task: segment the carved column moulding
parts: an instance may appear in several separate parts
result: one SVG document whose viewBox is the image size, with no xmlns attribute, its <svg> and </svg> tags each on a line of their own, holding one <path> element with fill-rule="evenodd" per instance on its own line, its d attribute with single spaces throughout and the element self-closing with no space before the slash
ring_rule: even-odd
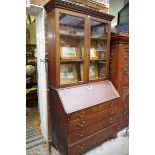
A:
<svg viewBox="0 0 155 155">
<path fill-rule="evenodd" d="M 110 65 L 111 63 L 110 67 L 109 72 L 109 77 L 112 77 L 112 63 L 114 54 L 111 50 L 110 55 Z"/>
<path fill-rule="evenodd" d="M 107 20 L 111 21 L 111 20 L 115 17 L 109 14 L 105 13 L 104 13 L 101 11 L 91 7 L 87 6 L 86 5 L 71 1 L 63 0 L 50 0 L 49 2 L 44 5 L 44 7 L 47 13 L 51 11 L 49 10 L 53 10 L 51 9 L 58 7 L 56 8 L 66 9 L 71 11 L 75 11 L 75 7 L 76 8 L 76 12 L 78 12 L 93 16 L 99 17 L 104 19 Z"/>
<path fill-rule="evenodd" d="M 127 103 L 126 99 L 128 95 L 129 97 L 129 88 L 128 87 L 124 87 L 123 90 L 123 97 L 122 98 L 124 102 L 123 105 L 122 113 L 123 117 L 126 117 L 128 113 L 127 107 Z"/>
<path fill-rule="evenodd" d="M 125 102 L 126 97 L 129 96 L 129 88 L 128 87 L 124 87 L 123 90 L 123 99 Z"/>
<path fill-rule="evenodd" d="M 125 75 L 129 76 L 129 53 L 128 49 L 125 53 L 125 61 L 124 74 L 127 74 Z"/>
</svg>

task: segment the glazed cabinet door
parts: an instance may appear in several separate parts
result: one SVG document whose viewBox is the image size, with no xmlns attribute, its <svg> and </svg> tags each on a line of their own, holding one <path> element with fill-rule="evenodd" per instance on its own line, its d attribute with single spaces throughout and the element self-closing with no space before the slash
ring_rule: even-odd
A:
<svg viewBox="0 0 155 155">
<path fill-rule="evenodd" d="M 89 41 L 89 46 L 90 50 L 89 55 L 89 81 L 93 81 L 102 80 L 108 77 L 109 65 L 109 56 L 110 38 L 110 23 L 107 22 L 100 19 L 94 18 L 90 18 L 89 25 L 90 30 L 89 35 L 90 40 Z"/>
<path fill-rule="evenodd" d="M 109 59 L 110 37 L 110 22 L 105 20 L 74 12 L 60 9 L 56 9 L 56 18 L 57 16 L 56 25 L 56 60 L 57 68 L 56 66 L 57 78 L 57 85 L 60 87 L 64 87 L 73 85 L 80 84 L 102 80 L 108 78 L 109 66 Z"/>
<path fill-rule="evenodd" d="M 86 72 L 84 72 L 86 66 L 85 65 L 86 61 L 85 58 L 85 54 L 87 33 L 86 29 L 87 25 L 86 20 L 86 16 L 84 15 L 68 11 L 60 10 L 58 13 L 58 34 L 59 42 L 58 40 L 59 50 L 59 77 L 59 84 L 61 87 L 63 86 L 75 84 L 83 83 L 85 82 Z"/>
</svg>

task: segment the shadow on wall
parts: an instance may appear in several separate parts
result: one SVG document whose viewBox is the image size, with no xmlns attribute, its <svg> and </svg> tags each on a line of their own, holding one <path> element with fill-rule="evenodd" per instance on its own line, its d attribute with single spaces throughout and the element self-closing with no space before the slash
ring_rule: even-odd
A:
<svg viewBox="0 0 155 155">
<path fill-rule="evenodd" d="M 111 30 L 112 32 L 116 32 L 115 27 L 117 24 L 118 13 L 125 5 L 129 0 L 109 0 L 109 14 L 116 16 L 115 17 L 112 21 L 111 26 Z"/>
</svg>

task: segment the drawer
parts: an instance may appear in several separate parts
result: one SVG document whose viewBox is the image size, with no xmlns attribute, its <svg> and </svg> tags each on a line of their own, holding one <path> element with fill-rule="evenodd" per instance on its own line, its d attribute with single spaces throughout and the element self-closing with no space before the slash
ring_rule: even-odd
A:
<svg viewBox="0 0 155 155">
<path fill-rule="evenodd" d="M 118 107 L 116 106 L 114 107 L 109 109 L 102 112 L 100 112 L 96 114 L 86 118 L 83 117 L 79 119 L 67 124 L 67 128 L 68 132 L 69 133 L 75 130 L 83 128 L 91 124 L 93 124 L 97 122 L 98 121 L 102 121 L 107 118 L 117 114 L 118 112 Z"/>
<path fill-rule="evenodd" d="M 115 124 L 111 126 L 99 131 L 92 135 L 78 142 L 68 146 L 68 155 L 78 155 L 82 153 L 87 151 L 88 149 L 92 148 L 106 140 L 112 137 L 116 136 L 117 132 L 117 124 Z"/>
<path fill-rule="evenodd" d="M 113 124 L 118 122 L 118 117 L 119 116 L 115 115 L 109 118 L 104 120 L 100 120 L 92 124 L 82 128 L 78 130 L 76 130 L 72 132 L 68 133 L 67 142 L 69 144 L 73 143 L 89 136 L 92 134 L 93 134 L 98 131 L 102 130 L 102 129 L 107 127 Z"/>
<path fill-rule="evenodd" d="M 68 119 L 67 117 L 68 122 L 71 122 L 78 119 L 90 117 L 88 116 L 93 115 L 100 112 L 104 111 L 117 105 L 118 103 L 118 99 L 114 99 L 116 100 L 113 100 L 106 102 L 100 104 L 92 107 L 81 110 L 70 114 L 68 114 Z"/>
</svg>

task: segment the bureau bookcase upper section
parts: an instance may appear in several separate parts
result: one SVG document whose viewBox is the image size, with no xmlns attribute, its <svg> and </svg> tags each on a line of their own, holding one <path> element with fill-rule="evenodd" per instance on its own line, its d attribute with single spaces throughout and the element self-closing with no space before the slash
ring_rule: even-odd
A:
<svg viewBox="0 0 155 155">
<path fill-rule="evenodd" d="M 111 24 L 111 20 L 115 17 L 113 16 L 99 11 L 76 3 L 59 0 L 51 0 L 44 6 L 46 10 L 47 14 L 48 41 L 48 50 L 49 72 L 49 82 L 50 86 L 56 88 L 63 87 L 97 81 L 108 79 L 109 69 L 109 60 L 110 46 Z"/>
</svg>

